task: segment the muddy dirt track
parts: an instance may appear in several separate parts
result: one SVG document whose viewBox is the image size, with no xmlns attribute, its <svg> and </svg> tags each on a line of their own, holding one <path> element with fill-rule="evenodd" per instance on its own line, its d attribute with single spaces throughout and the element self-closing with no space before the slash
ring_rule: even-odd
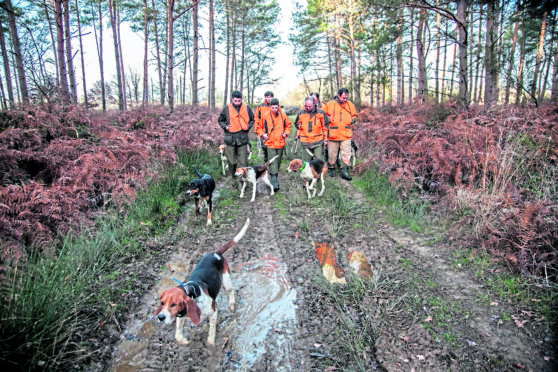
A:
<svg viewBox="0 0 558 372">
<path fill-rule="evenodd" d="M 118 371 L 237 371 L 426 370 L 430 371 L 509 370 L 551 371 L 557 368 L 552 346 L 554 339 L 548 322 L 536 314 L 523 311 L 513 301 L 503 300 L 486 289 L 470 270 L 455 264 L 451 242 L 437 233 L 421 234 L 391 225 L 382 210 L 372 207 L 350 182 L 327 178 L 325 195 L 308 202 L 298 174 L 284 174 L 286 166 L 283 161 L 280 178 L 281 190 L 273 197 L 264 184 L 259 184 L 255 203 L 238 197 L 239 193 L 228 179 L 219 179 L 212 226 L 206 228 L 204 216 L 197 216 L 190 210 L 166 236 L 144 243 L 160 253 L 150 261 L 130 263 L 137 271 L 137 279 L 147 287 L 147 294 L 137 298 L 129 318 L 112 331 L 121 335 L 119 343 L 111 347 L 112 369 Z M 176 285 L 172 278 L 185 280 L 201 256 L 229 241 L 244 224 L 247 216 L 252 221 L 242 241 L 225 254 L 232 267 L 233 283 L 236 290 L 237 309 L 233 314 L 228 310 L 226 294 L 222 291 L 218 299 L 219 315 L 215 347 L 205 345 L 209 326 L 207 321 L 196 327 L 187 322 L 186 333 L 191 341 L 188 346 L 180 346 L 174 339 L 174 325 L 159 324 L 153 317 L 159 292 Z M 323 278 L 313 241 L 325 241 L 334 245 L 340 265 L 347 267 L 349 251 L 362 251 L 372 263 L 374 279 L 359 284 L 364 290 L 354 297 L 343 285 L 330 285 Z M 361 280 L 348 275 L 348 281 Z"/>
</svg>

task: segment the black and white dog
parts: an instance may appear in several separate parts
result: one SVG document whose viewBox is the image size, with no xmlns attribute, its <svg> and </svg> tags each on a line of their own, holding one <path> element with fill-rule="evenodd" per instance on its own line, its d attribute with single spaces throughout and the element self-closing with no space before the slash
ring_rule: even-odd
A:
<svg viewBox="0 0 558 372">
<path fill-rule="evenodd" d="M 211 217 L 213 208 L 212 195 L 215 188 L 216 184 L 214 180 L 210 175 L 206 174 L 201 175 L 194 165 L 193 167 L 199 179 L 192 180 L 189 184 L 189 188 L 186 194 L 195 198 L 195 210 L 197 214 L 201 213 L 200 210 L 200 198 L 202 198 L 202 204 L 206 199 L 208 208 L 207 221 L 207 226 L 212 224 Z"/>
</svg>

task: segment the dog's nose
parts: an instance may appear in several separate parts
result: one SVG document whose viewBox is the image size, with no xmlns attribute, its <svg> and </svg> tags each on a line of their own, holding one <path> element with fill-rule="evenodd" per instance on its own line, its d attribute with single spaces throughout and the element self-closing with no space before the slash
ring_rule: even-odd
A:
<svg viewBox="0 0 558 372">
<path fill-rule="evenodd" d="M 159 314 L 158 317 L 159 321 L 164 321 L 165 319 L 165 315 L 163 314 Z"/>
</svg>

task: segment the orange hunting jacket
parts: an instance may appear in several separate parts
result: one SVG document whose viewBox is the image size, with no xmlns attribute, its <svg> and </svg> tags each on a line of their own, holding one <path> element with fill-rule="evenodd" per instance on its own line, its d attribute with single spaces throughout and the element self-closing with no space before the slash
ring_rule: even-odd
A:
<svg viewBox="0 0 558 372">
<path fill-rule="evenodd" d="M 262 138 L 264 134 L 268 134 L 269 139 L 265 141 L 265 146 L 274 149 L 281 149 L 285 147 L 286 143 L 286 139 L 291 131 L 292 123 L 288 116 L 287 116 L 280 107 L 276 115 L 271 109 L 263 116 L 259 124 L 256 125 L 255 130 L 258 136 Z M 287 137 L 283 138 L 283 133 L 287 133 Z"/>
<path fill-rule="evenodd" d="M 336 99 L 332 100 L 327 103 L 325 112 L 326 112 L 330 119 L 329 134 L 328 140 L 337 141 L 343 141 L 351 139 L 353 135 L 352 130 L 352 126 L 357 115 L 357 110 L 353 103 L 348 101 L 342 104 Z"/>
<path fill-rule="evenodd" d="M 320 109 L 315 110 L 311 112 L 307 112 L 305 109 L 299 111 L 295 120 L 295 125 L 297 129 L 297 134 L 300 138 L 303 147 L 312 148 L 322 144 L 327 138 L 327 134 L 329 121 L 325 112 Z"/>
<path fill-rule="evenodd" d="M 270 106 L 272 105 L 268 105 L 265 100 L 257 107 L 255 114 L 255 121 L 256 127 L 260 124 L 262 119 L 264 115 L 271 111 Z"/>
<path fill-rule="evenodd" d="M 249 130 L 249 126 L 250 118 L 248 113 L 247 106 L 244 104 L 241 105 L 240 110 L 237 111 L 231 103 L 228 107 L 230 125 L 229 132 L 233 133 L 238 132 L 242 130 Z"/>
</svg>

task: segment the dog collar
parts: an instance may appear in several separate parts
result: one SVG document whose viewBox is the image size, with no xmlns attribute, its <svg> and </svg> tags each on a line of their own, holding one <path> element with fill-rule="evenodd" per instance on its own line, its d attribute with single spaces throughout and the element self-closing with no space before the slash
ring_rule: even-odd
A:
<svg viewBox="0 0 558 372">
<path fill-rule="evenodd" d="M 305 168 L 307 163 L 306 161 L 303 161 L 303 165 L 301 169 L 300 170 L 301 172 L 304 171 Z"/>
</svg>

